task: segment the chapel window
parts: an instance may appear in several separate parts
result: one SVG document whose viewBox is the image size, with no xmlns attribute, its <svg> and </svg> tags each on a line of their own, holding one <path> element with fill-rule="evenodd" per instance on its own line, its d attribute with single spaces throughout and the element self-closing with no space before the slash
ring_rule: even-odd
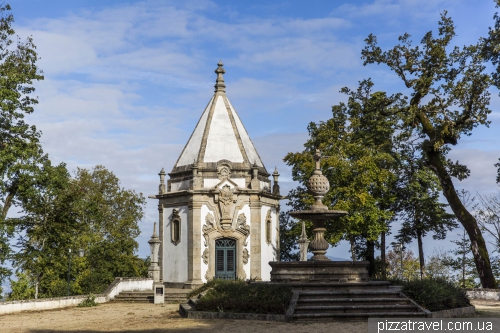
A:
<svg viewBox="0 0 500 333">
<path fill-rule="evenodd" d="M 177 209 L 174 209 L 172 214 L 171 223 L 171 240 L 176 246 L 179 242 L 180 244 L 181 234 L 181 219 L 179 213 Z"/>
</svg>

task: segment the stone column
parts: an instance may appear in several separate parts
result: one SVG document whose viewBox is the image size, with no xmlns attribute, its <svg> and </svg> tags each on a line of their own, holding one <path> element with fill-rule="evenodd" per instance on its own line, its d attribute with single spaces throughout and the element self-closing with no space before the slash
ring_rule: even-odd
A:
<svg viewBox="0 0 500 333">
<path fill-rule="evenodd" d="M 258 194 L 250 194 L 250 224 L 251 228 L 250 233 L 251 244 L 250 263 L 250 278 L 258 281 L 262 280 L 261 277 L 261 206 L 260 199 Z"/>
<path fill-rule="evenodd" d="M 302 233 L 298 241 L 300 249 L 300 261 L 307 261 L 307 252 L 310 241 L 308 240 L 307 235 L 305 231 L 305 222 L 302 222 Z"/>
<path fill-rule="evenodd" d="M 160 269 L 158 265 L 158 257 L 159 247 L 161 242 L 156 232 L 156 221 L 154 224 L 154 229 L 153 234 L 151 238 L 148 242 L 150 246 L 151 258 L 150 256 L 151 263 L 149 268 L 148 269 L 148 276 L 153 279 L 154 284 L 155 283 L 159 283 L 160 281 Z"/>
<path fill-rule="evenodd" d="M 186 281 L 184 288 L 193 289 L 202 284 L 201 275 L 201 250 L 202 246 L 201 239 L 201 203 L 198 199 L 198 195 L 194 195 L 189 199 L 188 210 L 188 281 Z"/>
<path fill-rule="evenodd" d="M 279 262 L 280 260 L 280 250 L 281 252 L 280 245 L 280 219 L 279 221 L 280 215 L 280 205 L 277 205 L 276 208 L 276 217 L 275 221 L 276 225 L 275 231 L 276 229 L 276 256 L 275 261 Z"/>
<path fill-rule="evenodd" d="M 158 263 L 160 271 L 160 281 L 163 282 L 163 252 L 164 234 L 163 232 L 164 228 L 163 209 L 163 205 L 161 204 L 161 200 L 160 198 L 160 203 L 158 204 L 159 218 L 159 234 L 160 244 L 158 256 Z"/>
</svg>

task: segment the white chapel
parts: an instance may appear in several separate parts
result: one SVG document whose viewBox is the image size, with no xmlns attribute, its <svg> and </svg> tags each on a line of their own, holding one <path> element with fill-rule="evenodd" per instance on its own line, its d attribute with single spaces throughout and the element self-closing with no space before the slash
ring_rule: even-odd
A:
<svg viewBox="0 0 500 333">
<path fill-rule="evenodd" d="M 271 268 L 267 262 L 279 260 L 279 202 L 280 198 L 277 169 L 272 175 L 275 183 L 271 184 L 270 176 L 239 117 L 226 95 L 223 64 L 219 61 L 214 93 L 177 161 L 173 167 L 165 184 L 165 170 L 161 169 L 159 193 L 153 197 L 158 198 L 160 247 L 159 254 L 160 278 L 167 287 L 180 288 L 193 288 L 213 278 L 232 279 L 251 279 L 269 281 Z"/>
</svg>

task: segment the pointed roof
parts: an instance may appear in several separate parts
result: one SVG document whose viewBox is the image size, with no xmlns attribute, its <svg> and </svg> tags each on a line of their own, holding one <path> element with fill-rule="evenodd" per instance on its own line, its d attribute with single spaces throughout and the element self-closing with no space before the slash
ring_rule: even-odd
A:
<svg viewBox="0 0 500 333">
<path fill-rule="evenodd" d="M 222 62 L 218 62 L 218 68 L 214 71 L 217 75 L 214 94 L 204 111 L 188 141 L 176 163 L 173 169 L 193 164 L 193 162 L 204 163 L 217 162 L 221 160 L 228 160 L 235 163 L 250 163 L 250 165 L 256 164 L 257 166 L 264 167 L 262 162 L 247 132 L 238 115 L 227 97 L 225 93 L 225 86 L 223 76 L 225 72 Z"/>
</svg>

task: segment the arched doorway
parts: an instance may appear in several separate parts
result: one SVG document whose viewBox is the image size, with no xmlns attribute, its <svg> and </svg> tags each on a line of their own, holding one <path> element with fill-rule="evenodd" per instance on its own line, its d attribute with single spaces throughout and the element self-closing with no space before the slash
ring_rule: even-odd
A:
<svg viewBox="0 0 500 333">
<path fill-rule="evenodd" d="M 235 256 L 236 250 L 236 242 L 234 239 L 226 238 L 222 238 L 215 241 L 216 258 L 216 269 L 215 278 L 224 279 L 236 279 L 236 260 Z"/>
</svg>

